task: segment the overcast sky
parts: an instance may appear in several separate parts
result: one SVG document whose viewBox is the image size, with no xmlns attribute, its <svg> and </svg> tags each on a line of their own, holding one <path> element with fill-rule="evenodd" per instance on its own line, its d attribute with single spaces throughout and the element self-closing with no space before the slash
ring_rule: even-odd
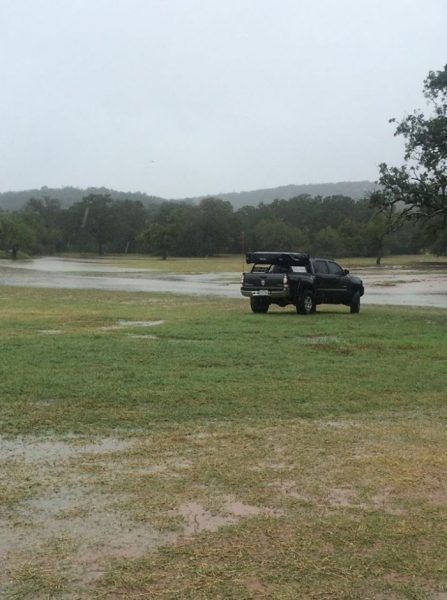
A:
<svg viewBox="0 0 447 600">
<path fill-rule="evenodd" d="M 126 191 L 141 191 L 168 198 L 247 190 L 283 185 L 377 178 L 377 164 L 383 161 L 398 164 L 402 159 L 402 140 L 393 137 L 394 126 L 387 121 L 391 116 L 401 117 L 418 107 L 426 109 L 421 87 L 428 71 L 441 69 L 447 61 L 447 4 L 446 0 L 171 0 L 0 0 L 0 191 L 69 185 L 80 187 L 104 186 Z"/>
</svg>

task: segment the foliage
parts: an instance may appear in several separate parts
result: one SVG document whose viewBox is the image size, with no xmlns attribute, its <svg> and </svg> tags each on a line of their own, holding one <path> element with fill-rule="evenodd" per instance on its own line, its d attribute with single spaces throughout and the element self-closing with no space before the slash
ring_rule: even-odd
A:
<svg viewBox="0 0 447 600">
<path fill-rule="evenodd" d="M 199 205 L 169 202 L 163 203 L 153 221 L 138 239 L 145 244 L 147 249 L 158 254 L 165 259 L 169 254 L 193 256 L 210 256 L 220 253 L 232 251 L 234 244 L 233 236 L 238 229 L 234 213 L 230 203 L 216 198 L 206 198 L 201 201 Z"/>
<path fill-rule="evenodd" d="M 121 202 L 112 200 L 109 195 L 101 195 L 91 194 L 65 211 L 65 220 L 64 227 L 69 248 L 74 248 L 80 251 L 92 251 L 96 249 L 99 254 L 104 254 L 106 250 L 113 252 L 127 252 L 130 248 L 134 251 L 138 234 L 142 231 L 146 218 L 146 212 L 141 202 L 129 200 Z"/>
<path fill-rule="evenodd" d="M 12 258 L 16 258 L 20 249 L 25 252 L 32 252 L 35 248 L 35 233 L 32 229 L 19 214 L 0 213 L 0 249 L 9 253 Z"/>
<path fill-rule="evenodd" d="M 289 200 L 279 199 L 269 204 L 260 203 L 257 207 L 247 206 L 235 211 L 230 203 L 216 198 L 207 198 L 196 204 L 185 202 L 164 202 L 156 208 L 147 209 L 141 202 L 133 200 L 115 200 L 108 195 L 91 194 L 68 208 L 63 208 L 58 201 L 51 198 L 31 198 L 23 210 L 15 213 L 3 213 L 24 226 L 29 238 L 25 245 L 23 235 L 20 244 L 29 253 L 51 254 L 57 252 L 71 252 L 124 253 L 145 252 L 165 257 L 172 256 L 206 257 L 226 253 L 241 253 L 243 237 L 245 250 L 267 249 L 272 250 L 292 249 L 310 252 L 315 255 L 339 256 L 381 256 L 390 253 L 417 253 L 432 246 L 438 238 L 430 231 L 423 233 L 415 222 L 405 222 L 398 230 L 390 225 L 401 221 L 395 206 L 378 216 L 368 200 L 355 201 L 347 196 L 318 197 L 300 196 Z M 442 237 L 433 248 L 435 252 L 443 252 Z"/>
<path fill-rule="evenodd" d="M 398 207 L 401 218 L 416 219 L 436 223 L 437 229 L 444 229 L 447 224 L 447 64 L 441 71 L 430 72 L 424 83 L 424 94 L 432 107 L 432 115 L 426 116 L 420 111 L 416 111 L 398 123 L 395 134 L 405 139 L 405 164 L 400 167 L 390 167 L 384 162 L 379 167 L 380 175 L 379 182 L 383 188 L 380 197 L 380 206 L 383 211 L 388 211 L 393 207 Z"/>
</svg>

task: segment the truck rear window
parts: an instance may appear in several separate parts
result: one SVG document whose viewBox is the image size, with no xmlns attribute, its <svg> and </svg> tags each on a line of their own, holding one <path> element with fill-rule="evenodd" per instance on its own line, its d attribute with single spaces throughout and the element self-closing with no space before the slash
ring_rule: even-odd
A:
<svg viewBox="0 0 447 600">
<path fill-rule="evenodd" d="M 304 273 L 308 272 L 305 266 L 291 266 L 291 271 L 295 273 Z"/>
</svg>

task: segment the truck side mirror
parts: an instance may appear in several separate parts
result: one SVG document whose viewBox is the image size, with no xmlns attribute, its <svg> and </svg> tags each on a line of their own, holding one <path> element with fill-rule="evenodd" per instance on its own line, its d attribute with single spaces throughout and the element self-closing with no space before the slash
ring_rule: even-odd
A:
<svg viewBox="0 0 447 600">
<path fill-rule="evenodd" d="M 344 274 L 347 275 L 348 275 L 350 271 L 348 270 L 350 269 L 344 269 Z"/>
</svg>

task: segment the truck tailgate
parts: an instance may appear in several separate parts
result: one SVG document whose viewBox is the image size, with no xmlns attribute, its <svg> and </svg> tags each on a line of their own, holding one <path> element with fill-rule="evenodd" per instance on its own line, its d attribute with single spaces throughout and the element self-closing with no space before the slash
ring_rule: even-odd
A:
<svg viewBox="0 0 447 600">
<path fill-rule="evenodd" d="M 280 273 L 249 272 L 251 273 L 244 273 L 243 288 L 248 290 L 251 289 L 255 290 L 260 289 L 265 289 L 272 290 L 284 288 L 284 274 Z"/>
</svg>

